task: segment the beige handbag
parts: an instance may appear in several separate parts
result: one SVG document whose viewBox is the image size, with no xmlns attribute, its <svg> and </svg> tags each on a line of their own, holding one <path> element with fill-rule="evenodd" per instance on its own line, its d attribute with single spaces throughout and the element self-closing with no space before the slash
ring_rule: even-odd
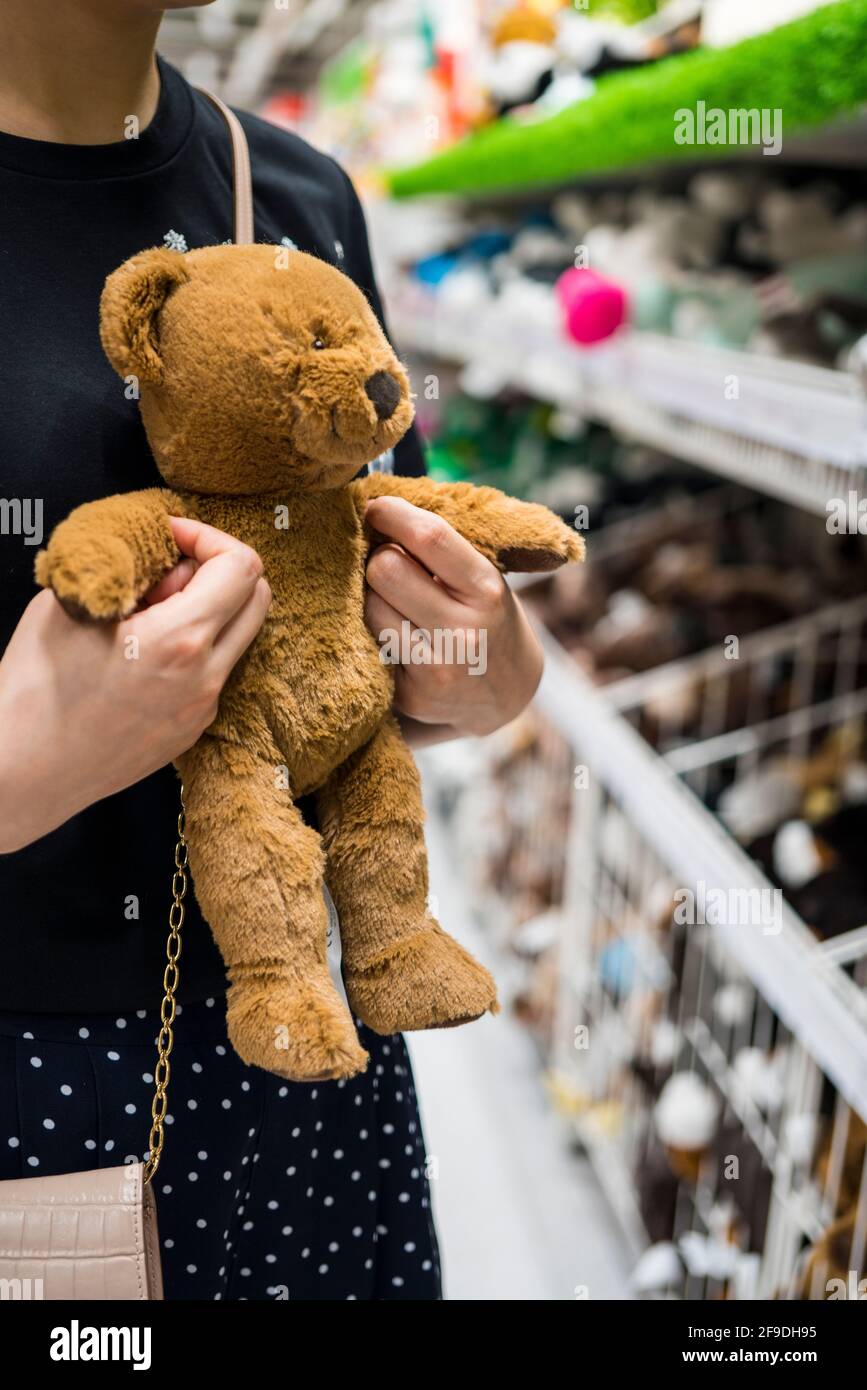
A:
<svg viewBox="0 0 867 1390">
<path fill-rule="evenodd" d="M 163 1295 L 155 1200 L 151 1182 L 161 1160 L 175 1016 L 185 895 L 188 886 L 183 794 L 182 790 L 175 856 L 160 1031 L 156 1041 L 157 1057 L 148 1161 L 79 1173 L 0 1181 L 0 1289 L 4 1298 L 28 1300 L 161 1300 Z"/>
<path fill-rule="evenodd" d="M 185 896 L 188 883 L 182 788 L 173 880 L 160 1032 L 156 1042 L 158 1055 L 147 1161 L 88 1172 L 0 1181 L 0 1295 L 13 1299 L 137 1301 L 163 1299 L 163 1290 L 154 1193 L 151 1184 L 162 1154 L 175 1013 Z M 204 92 L 224 117 L 232 141 L 235 243 L 253 242 L 253 205 L 249 153 L 243 129 L 234 114 L 213 94 Z"/>
</svg>

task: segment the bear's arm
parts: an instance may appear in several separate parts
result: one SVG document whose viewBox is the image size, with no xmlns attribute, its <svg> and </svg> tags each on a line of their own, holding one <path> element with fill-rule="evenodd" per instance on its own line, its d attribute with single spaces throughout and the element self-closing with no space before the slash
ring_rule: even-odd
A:
<svg viewBox="0 0 867 1390">
<path fill-rule="evenodd" d="M 355 481 L 350 485 L 356 507 L 362 520 L 368 502 L 380 496 L 397 496 L 444 519 L 502 571 L 537 572 L 556 569 L 565 563 L 583 560 L 584 542 L 574 531 L 544 506 L 516 500 L 491 487 L 478 487 L 469 483 L 437 483 L 426 477 L 401 477 L 384 474 L 373 474 Z"/>
<path fill-rule="evenodd" d="M 121 619 L 133 612 L 141 598 L 178 562 L 180 552 L 174 540 L 168 518 L 170 514 L 184 514 L 181 500 L 169 490 L 154 488 L 115 496 L 78 506 L 53 532 L 46 548 L 37 554 L 35 571 L 37 584 L 51 588 L 67 612 L 74 617 L 105 621 Z"/>
</svg>

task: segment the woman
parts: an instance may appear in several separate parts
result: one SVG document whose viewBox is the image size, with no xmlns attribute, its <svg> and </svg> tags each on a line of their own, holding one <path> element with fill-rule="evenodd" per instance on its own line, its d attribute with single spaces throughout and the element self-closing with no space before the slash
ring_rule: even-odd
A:
<svg viewBox="0 0 867 1390">
<path fill-rule="evenodd" d="M 106 629 L 74 623 L 32 579 L 35 550 L 73 505 L 159 482 L 136 411 L 103 357 L 96 327 L 104 276 L 136 250 L 161 243 L 178 249 L 228 240 L 232 229 L 231 156 L 222 117 L 153 51 L 163 6 L 140 0 L 6 0 L 0 12 L 0 200 L 6 209 L 0 246 L 2 523 L 0 533 L 0 893 L 7 964 L 0 980 L 0 1179 L 87 1169 L 141 1155 L 146 1143 L 178 790 L 171 763 L 212 721 L 221 684 L 260 628 L 270 597 L 257 556 L 229 536 L 194 523 L 177 523 L 176 534 L 184 559 L 128 623 Z M 413 1081 L 403 1040 L 360 1033 L 372 1062 L 355 1081 L 300 1087 L 240 1063 L 226 1042 L 222 963 L 191 897 L 187 910 L 166 1148 L 156 1182 L 167 1298 L 439 1298 L 438 1260 Z M 369 559 L 368 621 L 375 632 L 401 623 L 488 629 L 488 670 L 480 680 L 457 667 L 410 666 L 397 671 L 396 707 L 414 744 L 491 731 L 514 716 L 532 696 L 541 672 L 541 655 L 520 608 L 495 570 L 457 591 L 438 582 L 436 570 L 479 559 L 456 533 L 396 499 L 381 499 L 373 521 L 384 542 Z M 360 284 L 380 313 L 361 210 L 349 180 L 336 164 L 291 135 L 243 115 L 252 157 L 257 240 L 291 243 L 333 261 Z M 395 451 L 398 472 L 423 471 L 419 442 L 412 433 Z M 133 631 L 140 638 L 137 661 L 118 660 L 118 644 Z M 203 639 L 192 653 L 183 638 L 193 624 Z"/>
</svg>

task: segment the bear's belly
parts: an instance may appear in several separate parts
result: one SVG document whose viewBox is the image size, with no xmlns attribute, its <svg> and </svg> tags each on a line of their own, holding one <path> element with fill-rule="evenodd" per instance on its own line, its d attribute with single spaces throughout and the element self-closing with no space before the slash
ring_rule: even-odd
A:
<svg viewBox="0 0 867 1390">
<path fill-rule="evenodd" d="M 276 596 L 270 615 L 251 648 L 232 673 L 221 697 L 220 713 L 210 732 L 248 743 L 257 728 L 266 730 L 266 740 L 279 750 L 293 797 L 301 796 L 321 786 L 331 772 L 375 733 L 393 700 L 392 670 L 380 662 L 378 646 L 358 612 L 333 613 L 303 625 L 284 619 Z"/>
<path fill-rule="evenodd" d="M 273 598 L 264 626 L 223 687 L 218 716 L 208 732 L 255 751 L 263 760 L 285 768 L 290 791 L 297 797 L 317 788 L 340 763 L 372 736 L 393 702 L 393 671 L 379 660 L 379 646 L 364 623 L 364 548 L 359 521 L 349 493 L 345 490 L 294 498 L 286 528 L 275 527 L 275 507 L 266 499 L 184 497 L 188 515 L 195 515 L 253 546 L 261 556 Z"/>
</svg>

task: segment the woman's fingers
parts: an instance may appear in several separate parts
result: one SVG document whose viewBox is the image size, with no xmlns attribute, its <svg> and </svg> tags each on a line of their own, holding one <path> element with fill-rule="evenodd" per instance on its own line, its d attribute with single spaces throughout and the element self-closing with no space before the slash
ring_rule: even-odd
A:
<svg viewBox="0 0 867 1390">
<path fill-rule="evenodd" d="M 162 602 L 184 589 L 191 579 L 197 568 L 196 561 L 185 556 L 169 573 L 141 599 L 141 607 L 146 608 Z"/>
<path fill-rule="evenodd" d="M 263 572 L 262 560 L 252 548 L 209 525 L 188 519 L 171 517 L 170 521 L 176 542 L 184 555 L 195 564 L 194 571 L 182 588 L 172 590 L 162 605 L 152 611 L 172 627 L 202 625 L 213 640 L 240 611 L 254 592 Z"/>
<path fill-rule="evenodd" d="M 240 657 L 250 645 L 261 628 L 270 606 L 272 597 L 270 588 L 264 578 L 259 578 L 252 594 L 242 608 L 221 631 L 213 647 L 213 658 L 218 661 L 221 679 L 225 679 Z"/>
<path fill-rule="evenodd" d="M 377 548 L 368 560 L 366 575 L 370 589 L 401 615 L 409 619 L 415 626 L 429 629 L 456 625 L 455 604 L 448 592 L 438 585 L 427 570 L 397 545 L 387 544 Z"/>
<path fill-rule="evenodd" d="M 373 531 L 397 543 L 418 560 L 431 575 L 435 575 L 457 596 L 471 601 L 498 576 L 493 566 L 462 536 L 445 520 L 398 497 L 379 497 L 368 502 L 364 521 Z"/>
<path fill-rule="evenodd" d="M 401 613 L 377 593 L 369 589 L 366 595 L 365 606 L 365 618 L 368 627 L 378 642 L 385 640 L 383 635 L 393 631 L 400 633 L 402 623 L 405 619 Z"/>
</svg>

